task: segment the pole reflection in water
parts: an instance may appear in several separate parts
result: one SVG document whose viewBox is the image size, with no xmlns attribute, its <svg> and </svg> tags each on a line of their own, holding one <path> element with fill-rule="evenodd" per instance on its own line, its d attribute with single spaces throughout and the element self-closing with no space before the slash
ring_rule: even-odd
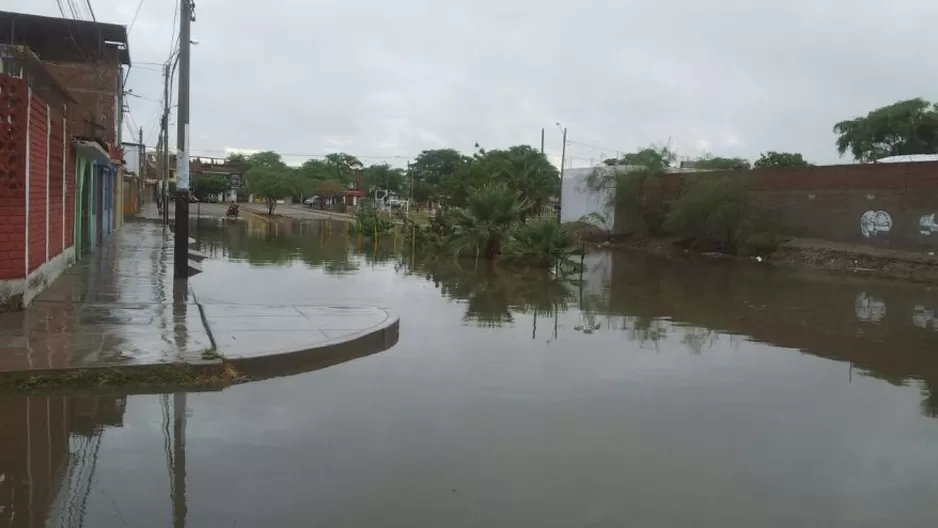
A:
<svg viewBox="0 0 938 528">
<path fill-rule="evenodd" d="M 185 526 L 187 513 L 186 494 L 186 459 L 185 455 L 186 397 L 185 392 L 178 392 L 173 395 L 173 425 L 171 466 L 172 470 L 171 483 L 173 515 L 173 528 L 180 528 Z M 188 339 L 187 331 L 188 289 L 188 280 L 175 280 L 173 287 L 173 307 L 177 350 L 185 350 Z"/>
</svg>

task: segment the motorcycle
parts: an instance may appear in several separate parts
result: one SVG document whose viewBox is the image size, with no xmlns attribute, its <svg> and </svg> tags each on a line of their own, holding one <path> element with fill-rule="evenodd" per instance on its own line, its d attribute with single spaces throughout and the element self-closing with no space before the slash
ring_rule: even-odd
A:
<svg viewBox="0 0 938 528">
<path fill-rule="evenodd" d="M 229 206 L 226 212 L 226 217 L 231 218 L 237 218 L 239 215 L 239 207 L 237 203 L 232 202 Z"/>
</svg>

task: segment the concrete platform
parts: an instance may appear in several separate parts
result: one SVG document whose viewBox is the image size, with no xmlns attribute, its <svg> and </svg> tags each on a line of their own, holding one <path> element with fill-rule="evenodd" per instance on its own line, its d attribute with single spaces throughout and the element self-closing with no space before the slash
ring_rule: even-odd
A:
<svg viewBox="0 0 938 528">
<path fill-rule="evenodd" d="M 398 319 L 380 308 L 364 307 L 311 306 L 199 303 L 188 282 L 172 280 L 173 234 L 155 223 L 133 222 L 114 233 L 102 247 L 65 272 L 23 312 L 0 314 L 0 373 L 55 372 L 72 369 L 134 367 L 180 363 L 205 365 L 204 352 L 213 350 L 230 363 L 249 378 L 276 376 L 309 370 L 385 350 L 397 343 Z"/>
</svg>

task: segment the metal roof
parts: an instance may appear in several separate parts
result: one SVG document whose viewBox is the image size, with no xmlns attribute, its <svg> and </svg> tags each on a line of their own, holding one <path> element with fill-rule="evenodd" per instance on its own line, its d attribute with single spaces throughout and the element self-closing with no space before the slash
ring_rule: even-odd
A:
<svg viewBox="0 0 938 528">
<path fill-rule="evenodd" d="M 0 43 L 24 45 L 28 47 L 43 61 L 69 62 L 87 63 L 85 62 L 115 60 L 124 65 L 130 65 L 128 39 L 126 27 L 122 25 L 0 11 Z"/>
<path fill-rule="evenodd" d="M 938 161 L 938 154 L 914 154 L 910 155 L 900 155 L 887 157 L 875 160 L 875 163 L 896 163 L 919 162 L 931 162 Z"/>
</svg>

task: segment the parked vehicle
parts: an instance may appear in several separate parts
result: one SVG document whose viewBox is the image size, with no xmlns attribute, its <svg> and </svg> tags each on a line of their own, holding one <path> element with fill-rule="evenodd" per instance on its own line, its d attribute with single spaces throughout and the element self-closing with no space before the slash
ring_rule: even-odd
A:
<svg viewBox="0 0 938 528">
<path fill-rule="evenodd" d="M 194 194 L 190 192 L 188 198 L 190 203 L 194 203 L 199 202 L 199 200 Z"/>
<path fill-rule="evenodd" d="M 393 196 L 387 199 L 387 206 L 394 209 L 399 208 L 406 207 L 408 201 Z"/>
</svg>

